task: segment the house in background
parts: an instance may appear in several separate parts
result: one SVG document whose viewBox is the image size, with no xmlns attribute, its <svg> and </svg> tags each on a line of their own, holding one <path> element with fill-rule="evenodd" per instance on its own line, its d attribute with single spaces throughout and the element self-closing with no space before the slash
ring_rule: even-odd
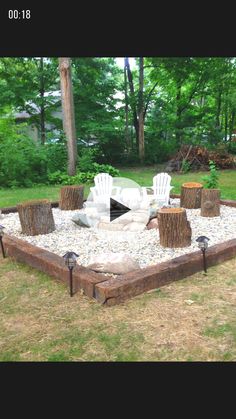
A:
<svg viewBox="0 0 236 419">
<path fill-rule="evenodd" d="M 43 96 L 47 99 L 45 107 L 46 115 L 45 119 L 46 142 L 54 143 L 58 141 L 61 137 L 62 133 L 62 123 L 63 115 L 62 117 L 61 94 L 61 90 L 50 92 L 46 92 Z M 19 126 L 26 122 L 28 123 L 22 126 L 22 131 L 36 142 L 41 142 L 41 135 L 39 122 L 40 120 L 40 114 L 41 110 L 39 106 L 31 101 L 26 103 L 26 110 L 19 111 L 15 111 L 13 114 L 14 119 Z M 86 138 L 77 138 L 77 142 L 78 146 L 87 147 L 95 147 L 99 142 L 98 138 L 95 135 L 91 134 Z M 37 123 L 35 123 L 35 117 L 37 117 Z M 61 129 L 57 128 L 61 125 Z M 46 119 L 50 119 L 50 121 Z"/>
<path fill-rule="evenodd" d="M 58 122 L 63 120 L 62 119 L 61 96 L 61 91 L 46 92 L 44 95 L 45 99 L 45 120 L 46 142 L 47 140 L 47 134 L 49 134 L 50 139 L 56 138 L 54 139 L 60 138 L 61 134 L 61 130 L 58 129 Z M 27 122 L 27 125 L 23 126 L 22 129 L 24 133 L 35 141 L 40 143 L 41 139 L 40 124 L 39 126 L 41 107 L 31 101 L 28 101 L 25 106 L 27 110 L 17 111 L 13 112 L 13 116 L 17 124 Z M 37 118 L 37 124 L 35 119 Z M 51 120 L 49 122 L 47 118 Z M 62 122 L 59 123 L 62 125 Z"/>
</svg>

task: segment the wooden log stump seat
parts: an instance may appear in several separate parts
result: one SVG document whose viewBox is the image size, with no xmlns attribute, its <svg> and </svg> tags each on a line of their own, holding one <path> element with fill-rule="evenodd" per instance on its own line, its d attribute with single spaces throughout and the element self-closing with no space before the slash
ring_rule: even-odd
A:
<svg viewBox="0 0 236 419">
<path fill-rule="evenodd" d="M 53 232 L 55 229 L 55 225 L 50 201 L 46 199 L 42 200 L 33 200 L 22 203 L 17 206 L 20 221 L 23 234 L 34 236 L 40 234 L 47 234 Z"/>
<path fill-rule="evenodd" d="M 83 206 L 83 202 L 84 186 L 82 185 L 71 185 L 69 186 L 65 186 L 61 188 L 60 193 L 60 197 L 59 208 L 62 210 L 70 210 L 81 209 Z"/>
<path fill-rule="evenodd" d="M 218 189 L 203 189 L 202 191 L 201 206 L 201 216 L 206 217 L 215 217 L 220 216 L 220 190 Z"/>
<path fill-rule="evenodd" d="M 184 208 L 191 209 L 201 208 L 201 192 L 204 186 L 200 183 L 192 182 L 182 183 L 181 189 L 180 206 Z"/>
<path fill-rule="evenodd" d="M 192 232 L 189 221 L 187 220 L 187 216 L 185 208 L 161 208 L 158 212 L 158 220 L 160 240 L 160 245 L 164 247 L 175 248 L 179 248 L 186 247 L 191 245 L 191 234 Z"/>
</svg>

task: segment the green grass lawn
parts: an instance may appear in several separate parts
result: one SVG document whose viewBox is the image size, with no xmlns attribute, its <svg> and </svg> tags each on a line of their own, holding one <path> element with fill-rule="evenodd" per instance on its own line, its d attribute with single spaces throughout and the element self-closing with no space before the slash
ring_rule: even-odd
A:
<svg viewBox="0 0 236 419">
<path fill-rule="evenodd" d="M 26 265 L 20 264 L 9 258 L 3 259 L 0 255 L 0 361 L 155 361 L 236 361 L 236 308 L 235 304 L 236 282 L 236 258 L 209 269 L 207 276 L 200 272 L 190 277 L 145 293 L 116 306 L 106 307 L 77 292 L 71 299 L 67 287 L 62 283 Z"/>
<path fill-rule="evenodd" d="M 59 200 L 59 193 L 61 186 L 57 185 L 58 186 L 40 186 L 32 188 L 4 189 L 0 189 L 0 207 L 14 206 L 20 202 L 31 199 L 37 199 L 46 198 L 52 200 Z M 164 165 L 159 165 L 154 167 L 120 168 L 120 175 L 123 177 L 129 178 L 135 181 L 142 186 L 152 186 L 152 177 L 159 172 L 164 170 Z M 220 170 L 220 178 L 219 187 L 221 191 L 221 195 L 222 199 L 236 199 L 236 170 Z M 174 188 L 171 193 L 180 193 L 181 184 L 188 181 L 193 181 L 202 182 L 201 177 L 204 175 L 209 174 L 209 172 L 196 172 L 198 173 L 176 174 L 171 174 L 172 178 L 172 184 Z M 92 185 L 85 185 L 85 197 L 89 192 L 89 187 Z"/>
<path fill-rule="evenodd" d="M 164 170 L 164 166 L 158 166 L 156 167 L 132 168 L 120 169 L 121 176 L 129 178 L 137 182 L 142 186 L 152 186 L 152 178 L 159 172 Z M 236 170 L 220 170 L 219 173 L 219 187 L 221 191 L 221 195 L 222 199 L 229 199 L 236 200 Z M 184 174 L 171 174 L 172 179 L 171 183 L 174 187 L 171 192 L 174 193 L 180 193 L 181 185 L 185 182 L 191 181 L 198 182 L 202 183 L 202 176 L 208 175 L 210 172 L 196 172 L 192 173 L 191 172 Z"/>
<path fill-rule="evenodd" d="M 78 293 L 71 298 L 64 284 L 24 264 L 17 263 L 11 258 L 2 259 L 0 255 L 0 361 L 219 361 L 236 361 L 236 314 L 235 303 L 236 281 L 236 258 L 225 263 L 209 269 L 207 275 L 199 273 L 178 282 L 145 293 L 114 307 L 104 307 L 92 299 Z M 53 201 L 58 199 L 61 185 L 0 190 L 0 207 L 11 206 L 28 199 L 48 198 Z M 163 170 L 163 166 L 138 168 L 120 168 L 121 176 L 132 179 L 144 186 L 151 186 L 153 176 Z M 220 185 L 222 198 L 236 199 L 236 170 L 220 171 Z M 172 174 L 173 193 L 179 193 L 181 184 L 187 181 L 201 181 L 202 173 L 190 173 L 183 175 Z M 85 185 L 85 196 L 89 193 L 89 185 Z"/>
</svg>

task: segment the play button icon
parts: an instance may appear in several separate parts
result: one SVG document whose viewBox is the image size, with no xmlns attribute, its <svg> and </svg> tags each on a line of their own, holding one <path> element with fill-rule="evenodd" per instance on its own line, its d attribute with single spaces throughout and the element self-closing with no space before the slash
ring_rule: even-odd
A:
<svg viewBox="0 0 236 419">
<path fill-rule="evenodd" d="M 119 202 L 112 198 L 110 198 L 110 222 L 111 222 L 123 215 L 130 211 L 131 209 Z"/>
</svg>

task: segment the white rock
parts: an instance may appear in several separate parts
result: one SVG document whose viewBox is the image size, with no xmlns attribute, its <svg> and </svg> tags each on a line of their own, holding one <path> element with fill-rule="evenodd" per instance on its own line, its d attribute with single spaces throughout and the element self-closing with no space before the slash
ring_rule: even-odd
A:
<svg viewBox="0 0 236 419">
<path fill-rule="evenodd" d="M 147 213 L 141 213 L 134 215 L 132 218 L 132 220 L 133 222 L 142 223 L 146 225 L 148 223 L 149 219 L 149 214 Z"/>
<path fill-rule="evenodd" d="M 123 225 L 119 224 L 115 223 L 117 224 L 113 223 L 99 222 L 97 226 L 98 229 L 101 229 L 111 231 L 119 231 L 123 229 Z"/>
<path fill-rule="evenodd" d="M 80 228 L 71 220 L 74 215 L 85 211 L 85 209 L 70 211 L 62 211 L 58 208 L 52 209 L 56 227 L 55 231 L 47 235 L 31 236 L 25 236 L 21 234 L 21 228 L 18 213 L 3 214 L 4 219 L 1 223 L 5 227 L 4 232 L 62 256 L 69 250 L 73 251 L 79 254 L 78 261 L 80 265 L 87 266 L 91 255 L 95 255 L 99 253 L 125 253 L 139 261 L 141 269 L 194 251 L 199 251 L 196 240 L 197 236 L 204 235 L 210 238 L 209 247 L 221 242 L 236 238 L 236 208 L 229 207 L 221 205 L 221 216 L 210 218 L 200 216 L 200 209 L 187 210 L 187 217 L 190 222 L 192 230 L 192 245 L 186 248 L 171 249 L 161 247 L 159 240 L 159 229 L 136 231 L 123 230 L 126 226 L 122 223 L 118 223 L 125 216 L 132 213 L 131 211 L 109 224 L 114 225 L 116 221 L 122 230 L 113 231 L 98 229 L 96 227 L 88 228 Z M 178 207 L 179 199 L 175 199 L 170 202 Z"/>
<path fill-rule="evenodd" d="M 146 223 L 136 222 L 132 222 L 128 224 L 123 227 L 123 231 L 141 231 L 145 230 L 146 226 Z"/>
<path fill-rule="evenodd" d="M 101 254 L 92 256 L 87 267 L 88 268 L 93 270 L 97 272 L 103 272 L 117 274 L 123 274 L 140 268 L 139 263 L 132 257 L 124 253 L 103 253 Z"/>
</svg>

